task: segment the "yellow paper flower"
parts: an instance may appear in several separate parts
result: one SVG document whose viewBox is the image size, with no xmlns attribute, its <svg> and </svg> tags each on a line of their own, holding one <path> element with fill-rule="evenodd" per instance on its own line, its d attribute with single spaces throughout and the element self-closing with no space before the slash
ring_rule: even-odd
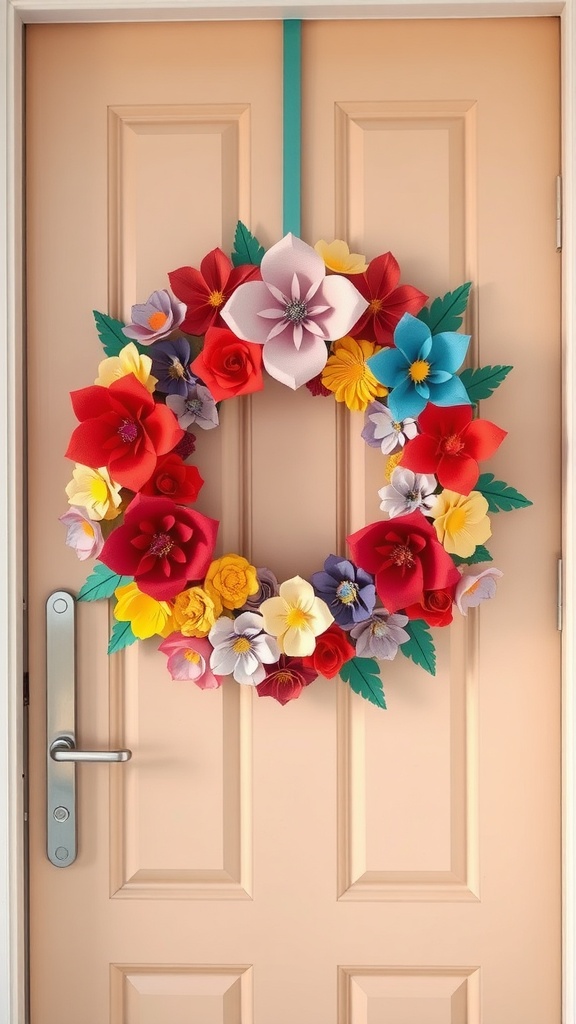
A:
<svg viewBox="0 0 576 1024">
<path fill-rule="evenodd" d="M 151 374 L 152 360 L 149 356 L 140 354 L 135 344 L 131 342 L 122 348 L 118 356 L 110 357 L 100 362 L 98 369 L 98 376 L 95 381 L 96 385 L 107 387 L 116 380 L 131 373 L 152 393 L 158 380 Z"/>
<path fill-rule="evenodd" d="M 278 596 L 267 599 L 260 607 L 260 612 L 263 616 L 265 632 L 277 638 L 281 651 L 288 656 L 303 657 L 313 654 L 316 644 L 316 638 L 328 628 L 334 619 L 326 603 L 315 595 L 312 585 L 301 577 L 297 576 L 281 584 Z"/>
<path fill-rule="evenodd" d="M 166 628 L 170 622 L 172 608 L 168 602 L 158 601 L 152 597 L 141 592 L 136 583 L 133 582 L 125 586 L 117 588 L 115 592 L 117 603 L 114 609 L 114 615 L 117 620 L 130 622 L 133 633 L 139 639 L 146 639 L 156 634 L 166 636 Z"/>
<path fill-rule="evenodd" d="M 484 543 L 491 535 L 490 520 L 486 514 L 488 510 L 488 502 L 480 492 L 474 490 L 466 497 L 450 490 L 444 490 L 438 496 L 435 504 L 431 511 L 438 539 L 448 553 L 464 557 L 471 556 L 477 546 Z"/>
<path fill-rule="evenodd" d="M 202 587 L 194 586 L 178 594 L 174 601 L 172 616 L 174 629 L 189 637 L 203 637 L 207 636 L 215 622 L 222 613 L 222 605 L 219 597 L 215 592 L 211 597 Z"/>
<path fill-rule="evenodd" d="M 347 243 L 342 240 L 338 240 L 328 243 L 324 240 L 319 240 L 314 247 L 316 251 L 321 257 L 329 270 L 342 274 L 348 274 L 363 273 L 367 268 L 366 258 L 362 255 L 357 253 L 351 253 Z"/>
<path fill-rule="evenodd" d="M 237 609 L 243 606 L 249 596 L 256 594 L 259 588 L 256 568 L 249 563 L 245 558 L 234 553 L 230 553 L 212 562 L 208 570 L 204 584 L 205 589 L 211 597 L 219 599 L 223 607 L 227 609 Z"/>
<path fill-rule="evenodd" d="M 402 462 L 403 449 L 390 455 L 387 460 L 385 470 L 385 479 L 388 484 L 391 482 L 391 477 L 393 470 Z"/>
<path fill-rule="evenodd" d="M 358 340 L 347 336 L 336 341 L 321 375 L 321 380 L 325 387 L 334 392 L 337 401 L 344 402 L 351 411 L 364 411 L 374 399 L 388 394 L 388 389 L 376 380 L 366 361 L 380 349 L 377 345 L 365 340 Z"/>
<path fill-rule="evenodd" d="M 76 463 L 73 473 L 73 478 L 66 487 L 69 504 L 86 508 L 89 517 L 93 520 L 113 520 L 121 513 L 121 487 L 111 480 L 106 467 L 95 469 Z"/>
</svg>

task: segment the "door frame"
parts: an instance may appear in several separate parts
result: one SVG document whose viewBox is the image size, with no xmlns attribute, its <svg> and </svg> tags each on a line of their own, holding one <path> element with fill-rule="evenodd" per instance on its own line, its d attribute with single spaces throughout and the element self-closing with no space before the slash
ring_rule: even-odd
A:
<svg viewBox="0 0 576 1024">
<path fill-rule="evenodd" d="M 561 21 L 562 119 L 564 200 L 563 291 L 563 395 L 564 409 L 563 494 L 563 583 L 559 584 L 559 601 L 567 627 L 576 613 L 576 413 L 576 361 L 572 342 L 576 324 L 576 0 L 371 0 L 299 0 L 289 6 L 282 0 L 0 0 L 0 66 L 7 69 L 0 81 L 0 151 L 7 155 L 0 165 L 0 483 L 0 1024 L 25 1024 L 26 1004 L 25 822 L 25 713 L 24 702 L 25 648 L 23 513 L 26 499 L 23 475 L 24 433 L 24 358 L 23 181 L 23 98 L 24 28 L 27 23 L 282 19 L 286 17 L 308 19 L 473 18 L 558 16 Z M 563 1024 L 576 1024 L 576 700 L 576 646 L 572 629 L 563 629 Z"/>
</svg>

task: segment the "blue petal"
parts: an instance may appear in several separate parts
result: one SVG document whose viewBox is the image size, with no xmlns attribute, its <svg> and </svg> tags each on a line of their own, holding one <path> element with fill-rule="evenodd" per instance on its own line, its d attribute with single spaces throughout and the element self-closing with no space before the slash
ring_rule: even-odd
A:
<svg viewBox="0 0 576 1024">
<path fill-rule="evenodd" d="M 332 554 L 329 554 L 325 560 L 324 564 L 324 568 L 325 572 L 330 574 L 334 579 L 338 579 L 338 573 L 333 571 L 338 567 L 342 560 L 340 556 Z"/>
<path fill-rule="evenodd" d="M 453 373 L 460 367 L 465 358 L 470 340 L 470 336 L 465 335 L 454 332 L 442 332 L 432 337 L 432 347 L 430 361 L 434 369 L 441 369 Z"/>
<path fill-rule="evenodd" d="M 421 358 L 427 358 L 431 336 L 428 326 L 409 313 L 405 313 L 400 320 L 394 332 L 394 342 L 396 346 L 405 356 L 409 363 Z M 422 354 L 425 348 L 426 354 Z"/>
<path fill-rule="evenodd" d="M 453 375 L 448 382 L 441 384 L 430 384 L 430 400 L 434 405 L 445 407 L 460 405 L 471 405 L 470 399 L 459 377 Z"/>
<path fill-rule="evenodd" d="M 381 383 L 389 387 L 397 387 L 406 376 L 407 368 L 406 360 L 401 352 L 394 348 L 381 350 L 367 360 L 367 365 L 377 380 Z"/>
<path fill-rule="evenodd" d="M 430 394 L 429 386 L 427 382 L 423 381 L 424 382 L 415 382 L 414 387 L 416 392 L 427 401 L 429 400 Z"/>
<path fill-rule="evenodd" d="M 447 382 L 452 376 L 450 372 L 443 370 L 435 370 L 430 373 L 427 379 L 428 383 L 433 384 L 439 384 Z"/>
<path fill-rule="evenodd" d="M 388 406 L 395 420 L 400 421 L 409 417 L 417 417 L 423 410 L 427 403 L 426 399 L 417 394 L 412 383 L 406 380 L 392 391 L 388 397 Z"/>
</svg>

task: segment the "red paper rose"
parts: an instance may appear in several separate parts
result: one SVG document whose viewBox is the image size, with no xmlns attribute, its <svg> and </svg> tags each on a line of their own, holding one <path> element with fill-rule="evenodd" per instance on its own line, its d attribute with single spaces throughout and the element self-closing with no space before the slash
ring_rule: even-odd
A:
<svg viewBox="0 0 576 1024">
<path fill-rule="evenodd" d="M 187 311 L 186 316 L 181 326 L 182 330 L 196 336 L 205 334 L 209 327 L 222 323 L 220 312 L 229 297 L 238 286 L 246 281 L 261 280 L 260 267 L 253 265 L 233 266 L 230 260 L 221 249 L 215 248 L 201 261 L 200 270 L 190 267 L 182 267 L 168 274 L 171 287 L 177 298 L 186 303 Z"/>
<path fill-rule="evenodd" d="M 186 588 L 187 583 L 203 578 L 212 559 L 219 522 L 166 498 L 156 497 L 142 497 L 138 494 L 126 511 L 123 524 L 112 531 L 105 543 L 99 559 L 117 574 L 133 576 L 140 590 L 158 600 L 169 600 Z"/>
<path fill-rule="evenodd" d="M 282 654 L 277 663 L 270 665 L 265 665 L 266 677 L 264 681 L 256 686 L 259 696 L 271 696 L 282 705 L 299 697 L 303 688 L 311 683 L 318 675 L 317 671 L 305 664 L 305 659 L 287 656 Z"/>
<path fill-rule="evenodd" d="M 315 670 L 318 674 L 328 678 L 332 678 L 337 675 L 343 664 L 355 656 L 355 648 L 350 642 L 346 634 L 337 624 L 332 623 L 325 632 L 319 635 L 316 640 L 316 646 L 313 654 L 303 659 L 305 665 Z"/>
<path fill-rule="evenodd" d="M 389 252 L 372 259 L 366 271 L 360 274 L 344 274 L 370 304 L 349 333 L 353 337 L 373 341 L 382 346 L 393 346 L 394 329 L 405 312 L 415 315 L 422 309 L 428 297 L 413 286 L 398 284 L 400 277 L 400 268 L 394 256 Z"/>
<path fill-rule="evenodd" d="M 166 496 L 178 503 L 185 504 L 190 504 L 195 501 L 204 482 L 196 466 L 186 465 L 178 454 L 171 453 L 158 459 L 154 473 L 141 489 L 140 493 L 149 496 Z"/>
<path fill-rule="evenodd" d="M 492 422 L 481 419 L 474 419 L 471 405 L 463 405 L 443 408 L 429 403 L 418 419 L 419 434 L 405 445 L 402 458 L 402 466 L 419 473 L 435 475 L 442 486 L 467 496 L 478 481 L 479 473 L 478 462 L 492 456 L 508 433 Z"/>
<path fill-rule="evenodd" d="M 404 609 L 405 614 L 411 619 L 423 619 L 429 626 L 440 627 L 449 625 L 453 619 L 453 606 L 455 586 L 451 587 L 424 592 L 419 603 L 415 603 Z"/>
<path fill-rule="evenodd" d="M 213 327 L 207 330 L 203 349 L 191 365 L 190 370 L 205 383 L 216 401 L 251 393 L 263 389 L 262 366 L 262 346 L 257 344 L 239 339 L 234 333 L 226 328 Z"/>
<path fill-rule="evenodd" d="M 370 524 L 347 538 L 353 560 L 358 566 L 375 575 L 376 589 L 384 607 L 391 613 L 420 602 L 424 591 L 430 591 L 451 587 L 459 581 L 460 575 L 450 556 L 438 541 L 434 527 L 418 510 L 409 514 Z"/>
<path fill-rule="evenodd" d="M 137 492 L 154 472 L 158 457 L 171 451 L 184 434 L 171 410 L 163 405 L 157 405 L 148 391 L 132 373 L 115 381 L 107 388 L 94 385 L 71 393 L 72 405 L 80 424 L 73 432 L 66 453 L 68 458 L 92 468 L 106 467 L 113 481 Z"/>
</svg>

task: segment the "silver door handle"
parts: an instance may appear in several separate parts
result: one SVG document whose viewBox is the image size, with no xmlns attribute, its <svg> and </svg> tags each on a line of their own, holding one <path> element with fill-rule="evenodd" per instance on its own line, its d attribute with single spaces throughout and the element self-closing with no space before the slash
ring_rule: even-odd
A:
<svg viewBox="0 0 576 1024">
<path fill-rule="evenodd" d="M 101 751 L 80 751 L 76 749 L 72 738 L 61 738 L 53 741 L 50 747 L 50 755 L 53 760 L 60 762 L 80 762 L 99 763 L 124 762 L 130 760 L 132 756 L 132 752 L 128 749 Z"/>
<path fill-rule="evenodd" d="M 76 806 L 76 762 L 102 763 L 125 762 L 132 757 L 131 750 L 86 751 L 77 749 L 75 731 L 75 601 L 71 594 L 59 590 L 50 595 L 46 609 L 47 663 L 47 856 L 56 867 L 67 867 L 75 861 L 77 853 Z"/>
</svg>

